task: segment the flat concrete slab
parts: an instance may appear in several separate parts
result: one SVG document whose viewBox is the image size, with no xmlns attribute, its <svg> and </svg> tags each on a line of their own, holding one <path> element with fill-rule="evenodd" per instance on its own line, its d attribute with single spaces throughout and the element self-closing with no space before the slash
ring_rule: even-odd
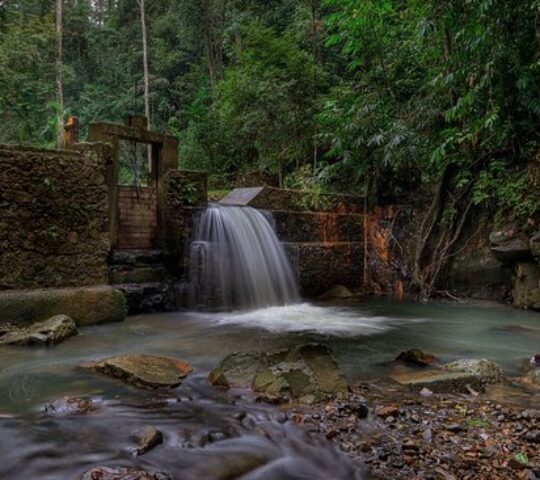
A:
<svg viewBox="0 0 540 480">
<path fill-rule="evenodd" d="M 228 205 L 245 206 L 249 205 L 252 200 L 264 190 L 264 187 L 252 187 L 250 188 L 244 188 L 236 189 L 231 192 L 221 199 L 218 203 L 224 205 Z"/>
</svg>

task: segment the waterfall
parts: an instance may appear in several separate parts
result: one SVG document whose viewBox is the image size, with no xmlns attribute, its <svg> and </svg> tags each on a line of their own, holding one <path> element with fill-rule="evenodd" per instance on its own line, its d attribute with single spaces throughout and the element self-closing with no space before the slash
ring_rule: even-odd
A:
<svg viewBox="0 0 540 480">
<path fill-rule="evenodd" d="M 289 304 L 299 301 L 299 293 L 295 276 L 283 246 L 275 234 L 272 216 L 250 207 L 228 206 L 213 204 L 203 212 L 195 229 L 190 251 L 190 280 L 193 306 L 229 309 L 234 308 L 250 309 Z"/>
</svg>

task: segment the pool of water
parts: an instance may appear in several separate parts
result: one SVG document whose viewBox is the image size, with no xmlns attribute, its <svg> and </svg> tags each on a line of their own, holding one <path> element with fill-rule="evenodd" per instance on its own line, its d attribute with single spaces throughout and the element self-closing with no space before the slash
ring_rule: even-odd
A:
<svg viewBox="0 0 540 480">
<path fill-rule="evenodd" d="M 509 375 L 517 375 L 525 360 L 540 349 L 540 315 L 491 304 L 462 305 L 413 303 L 377 300 L 366 300 L 354 304 L 330 305 L 303 304 L 247 312 L 213 313 L 180 312 L 134 316 L 122 323 L 84 328 L 79 335 L 51 349 L 1 348 L 0 356 L 0 478 L 8 478 L 16 472 L 19 478 L 59 479 L 75 477 L 94 464 L 135 464 L 151 468 L 163 468 L 180 478 L 229 478 L 220 474 L 250 458 L 255 462 L 281 462 L 290 469 L 319 472 L 313 478 L 325 478 L 317 459 L 325 457 L 329 466 L 334 461 L 346 470 L 332 478 L 352 478 L 352 467 L 328 446 L 312 443 L 293 428 L 276 421 L 277 411 L 271 407 L 264 407 L 243 396 L 218 391 L 208 386 L 205 379 L 208 372 L 223 356 L 234 351 L 252 349 L 266 350 L 309 341 L 326 341 L 333 347 L 349 379 L 355 381 L 386 377 L 395 367 L 392 360 L 403 349 L 418 347 L 435 354 L 443 361 L 466 357 L 484 357 L 497 361 Z M 192 364 L 194 372 L 183 385 L 159 399 L 155 393 L 142 392 L 81 368 L 86 362 L 126 352 L 144 352 L 183 358 Z M 93 397 L 100 408 L 86 417 L 56 418 L 44 414 L 45 403 L 66 396 Z M 144 424 L 156 425 L 165 432 L 166 444 L 138 459 L 129 454 L 129 431 Z M 226 434 L 228 441 L 206 444 L 202 440 L 212 429 Z M 259 435 L 266 428 L 273 434 Z M 303 449 L 311 454 L 297 455 Z"/>
</svg>

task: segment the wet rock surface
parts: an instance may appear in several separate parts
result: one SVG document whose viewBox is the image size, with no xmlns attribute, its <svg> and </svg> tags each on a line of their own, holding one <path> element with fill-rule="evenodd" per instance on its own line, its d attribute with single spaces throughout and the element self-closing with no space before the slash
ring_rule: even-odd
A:
<svg viewBox="0 0 540 480">
<path fill-rule="evenodd" d="M 515 406 L 502 405 L 486 398 L 460 395 L 434 395 L 428 398 L 413 394 L 397 394 L 390 389 L 386 392 L 378 386 L 364 385 L 351 392 L 346 399 L 315 406 L 295 405 L 288 407 L 295 422 L 316 436 L 322 434 L 359 463 L 369 467 L 373 479 L 460 480 L 533 480 L 540 477 L 539 440 L 540 410 L 522 409 Z M 369 408 L 369 415 L 365 419 L 357 414 L 356 406 L 360 404 Z"/>
<path fill-rule="evenodd" d="M 171 388 L 180 385 L 182 381 L 192 370 L 189 364 L 179 359 L 143 354 L 126 354 L 105 359 L 94 363 L 88 366 L 91 370 L 116 378 L 137 387 L 150 389 L 159 388 Z"/>
<path fill-rule="evenodd" d="M 19 327 L 15 326 L 3 327 L 0 331 L 0 345 L 29 346 L 55 345 L 72 336 L 77 335 L 77 327 L 74 321 L 69 317 L 65 315 L 57 315 L 40 322 L 36 322 L 26 327 Z"/>
<path fill-rule="evenodd" d="M 406 351 L 401 352 L 396 358 L 396 360 L 406 363 L 418 366 L 428 366 L 432 364 L 436 361 L 436 357 L 432 354 L 426 353 L 421 350 L 417 348 L 413 348 Z"/>
<path fill-rule="evenodd" d="M 500 381 L 502 377 L 502 371 L 495 363 L 489 360 L 481 359 L 463 359 L 441 366 L 441 368 L 418 372 L 406 372 L 395 374 L 391 378 L 400 384 L 406 386 L 412 391 L 420 392 L 424 389 L 428 389 L 433 392 L 440 393 L 469 393 L 472 391 L 483 392 L 488 384 L 496 383 Z"/>
<path fill-rule="evenodd" d="M 147 425 L 131 433 L 131 439 L 135 442 L 135 446 L 131 452 L 135 455 L 142 455 L 150 450 L 154 448 L 163 442 L 163 435 L 161 431 L 152 426 Z"/>
<path fill-rule="evenodd" d="M 329 395 L 340 395 L 347 392 L 347 383 L 338 363 L 329 347 L 322 344 L 307 344 L 271 353 L 257 352 L 234 353 L 228 356 L 215 368 L 210 373 L 209 378 L 210 384 L 231 387 L 250 388 L 254 391 L 263 394 L 263 399 L 268 400 L 283 401 L 292 398 L 303 398 L 307 401 L 318 401 Z"/>
<path fill-rule="evenodd" d="M 56 400 L 46 405 L 44 409 L 47 414 L 53 416 L 68 416 L 85 415 L 97 408 L 93 401 L 90 399 L 73 398 L 68 397 Z"/>
<path fill-rule="evenodd" d="M 172 480 L 172 477 L 164 473 L 151 473 L 147 471 L 132 467 L 95 467 L 85 473 L 76 480 Z"/>
</svg>

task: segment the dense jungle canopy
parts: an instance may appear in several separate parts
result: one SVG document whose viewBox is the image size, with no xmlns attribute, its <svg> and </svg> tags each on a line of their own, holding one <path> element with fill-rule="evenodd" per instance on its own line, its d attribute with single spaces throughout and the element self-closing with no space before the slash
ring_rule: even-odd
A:
<svg viewBox="0 0 540 480">
<path fill-rule="evenodd" d="M 209 170 L 214 188 L 225 188 L 258 171 L 267 181 L 289 187 L 361 193 L 366 190 L 378 198 L 393 200 L 426 184 L 452 185 L 456 211 L 483 204 L 502 214 L 511 211 L 523 220 L 533 215 L 538 202 L 527 196 L 526 166 L 537 154 L 540 130 L 540 2 L 536 0 L 320 0 L 150 0 L 146 1 L 151 127 L 177 135 L 180 141 L 180 156 L 183 167 Z M 144 113 L 143 86 L 143 55 L 139 6 L 137 0 L 63 0 L 63 65 L 64 111 L 80 118 L 83 137 L 91 120 L 121 121 L 128 113 Z M 0 3 L 0 142 L 54 146 L 57 105 L 55 101 L 55 3 L 48 0 L 9 0 Z"/>
</svg>

